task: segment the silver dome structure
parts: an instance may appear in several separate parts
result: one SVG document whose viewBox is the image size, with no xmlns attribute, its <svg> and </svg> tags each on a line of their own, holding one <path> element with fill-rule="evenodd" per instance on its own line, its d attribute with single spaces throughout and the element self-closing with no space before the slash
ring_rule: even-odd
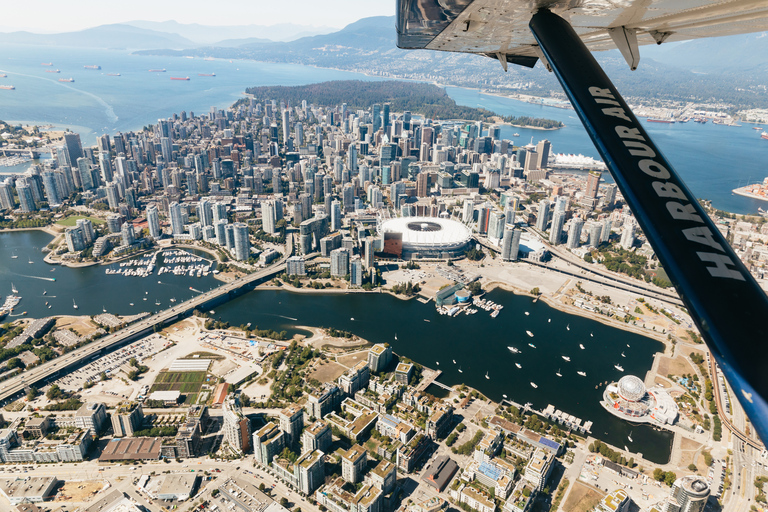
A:
<svg viewBox="0 0 768 512">
<path fill-rule="evenodd" d="M 642 380 L 636 376 L 632 375 L 626 375 L 619 380 L 618 385 L 618 394 L 624 399 L 630 402 L 638 402 L 645 396 L 646 392 L 645 386 Z"/>
</svg>

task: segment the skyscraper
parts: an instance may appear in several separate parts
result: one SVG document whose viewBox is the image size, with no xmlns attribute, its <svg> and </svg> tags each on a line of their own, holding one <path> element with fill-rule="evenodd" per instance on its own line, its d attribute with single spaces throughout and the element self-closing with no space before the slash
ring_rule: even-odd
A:
<svg viewBox="0 0 768 512">
<path fill-rule="evenodd" d="M 340 201 L 334 200 L 331 205 L 331 213 L 330 211 L 331 225 L 330 227 L 331 233 L 340 229 L 342 225 L 341 218 L 342 218 Z"/>
<path fill-rule="evenodd" d="M 147 208 L 147 219 L 149 231 L 150 236 L 155 239 L 159 239 L 161 235 L 161 229 L 160 227 L 158 210 L 156 206 L 153 205 Z"/>
<path fill-rule="evenodd" d="M 125 222 L 121 228 L 122 246 L 128 246 L 132 245 L 135 241 L 135 233 L 133 224 L 130 222 Z"/>
<path fill-rule="evenodd" d="M 625 223 L 623 228 L 621 237 L 620 244 L 623 249 L 627 250 L 631 249 L 634 243 L 635 239 L 635 225 L 633 221 L 629 221 Z"/>
<path fill-rule="evenodd" d="M 511 226 L 507 226 L 504 230 L 504 235 L 502 241 L 502 261 L 516 261 L 518 256 L 521 231 Z"/>
<path fill-rule="evenodd" d="M 354 256 L 351 261 L 350 268 L 350 285 L 353 287 L 361 287 L 363 283 L 363 263 L 362 259 L 358 256 Z"/>
<path fill-rule="evenodd" d="M 65 133 L 64 138 L 66 157 L 69 165 L 73 167 L 77 165 L 77 160 L 83 156 L 82 146 L 81 144 L 80 135 L 75 133 Z"/>
<path fill-rule="evenodd" d="M 551 231 L 549 241 L 552 245 L 560 245 L 562 236 L 562 231 L 564 226 L 566 214 L 565 211 L 556 210 L 553 216 L 551 227 Z"/>
<path fill-rule="evenodd" d="M 273 235 L 276 231 L 275 226 L 276 221 L 275 218 L 275 202 L 271 200 L 267 200 L 262 203 L 262 227 L 265 232 Z"/>
<path fill-rule="evenodd" d="M 536 227 L 539 231 L 544 232 L 547 228 L 549 220 L 550 208 L 551 202 L 547 199 L 542 199 L 539 203 L 538 213 L 536 220 Z"/>
<path fill-rule="evenodd" d="M 68 227 L 65 231 L 65 238 L 67 246 L 69 252 L 77 252 L 82 250 L 85 248 L 85 244 L 82 232 L 79 227 Z"/>
<path fill-rule="evenodd" d="M 343 248 L 339 248 L 331 251 L 331 266 L 330 271 L 332 277 L 345 277 L 349 272 L 349 263 L 350 255 L 349 250 Z"/>
<path fill-rule="evenodd" d="M 568 232 L 567 247 L 569 249 L 574 249 L 579 247 L 580 243 L 581 234 L 584 222 L 582 218 L 577 217 L 572 219 L 569 228 Z"/>
<path fill-rule="evenodd" d="M 59 193 L 55 173 L 49 170 L 42 173 L 42 178 L 46 196 L 50 207 L 56 206 L 61 204 L 61 196 Z"/>
<path fill-rule="evenodd" d="M 172 234 L 175 235 L 179 235 L 184 233 L 184 225 L 182 217 L 181 206 L 176 201 L 169 206 Z"/>
<path fill-rule="evenodd" d="M 250 244 L 248 234 L 248 227 L 245 223 L 240 222 L 233 224 L 234 232 L 234 238 L 235 258 L 239 261 L 246 261 L 250 256 Z"/>
<path fill-rule="evenodd" d="M 20 207 L 21 211 L 26 213 L 36 211 L 37 207 L 34 200 L 30 186 L 25 178 L 21 178 L 16 181 L 16 188 L 19 199 Z"/>
<path fill-rule="evenodd" d="M 674 483 L 670 497 L 662 506 L 663 512 L 702 512 L 706 506 L 710 492 L 710 487 L 707 481 L 703 477 L 696 475 L 690 475 L 677 479 Z"/>
<path fill-rule="evenodd" d="M 230 395 L 225 400 L 222 406 L 223 412 L 223 434 L 224 438 L 232 449 L 242 452 L 246 452 L 250 450 L 251 440 L 251 435 L 250 420 L 243 414 L 239 400 L 236 396 Z"/>
<path fill-rule="evenodd" d="M 538 166 L 543 169 L 548 166 L 549 152 L 550 154 L 551 144 L 548 140 L 544 139 L 537 144 L 536 151 L 538 155 Z"/>
<path fill-rule="evenodd" d="M 590 171 L 587 180 L 586 193 L 585 191 L 586 196 L 593 199 L 597 197 L 601 175 L 601 171 Z"/>
</svg>

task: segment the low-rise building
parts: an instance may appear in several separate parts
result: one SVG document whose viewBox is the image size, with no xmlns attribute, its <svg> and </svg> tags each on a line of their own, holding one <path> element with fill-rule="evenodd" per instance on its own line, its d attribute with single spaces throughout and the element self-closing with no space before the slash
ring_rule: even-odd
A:
<svg viewBox="0 0 768 512">
<path fill-rule="evenodd" d="M 25 431 L 29 433 L 31 437 L 39 439 L 46 436 L 48 432 L 53 426 L 53 417 L 50 415 L 42 417 L 33 417 L 28 419 L 25 425 Z"/>
<path fill-rule="evenodd" d="M 63 443 L 56 446 L 56 453 L 60 462 L 78 462 L 84 459 L 92 443 L 92 437 L 90 429 L 82 429 L 72 433 Z"/>
<path fill-rule="evenodd" d="M 320 489 L 315 493 L 315 497 L 320 505 L 324 506 L 332 512 L 381 512 L 382 506 L 382 491 L 371 485 L 364 485 L 360 490 L 355 493 L 353 487 L 350 491 L 341 477 Z"/>
<path fill-rule="evenodd" d="M 461 503 L 465 503 L 470 507 L 480 512 L 494 512 L 495 508 L 495 504 L 490 496 L 486 493 L 469 486 L 464 486 L 459 493 Z"/>
<path fill-rule="evenodd" d="M 395 372 L 395 380 L 400 383 L 407 385 L 409 383 L 414 371 L 414 365 L 411 363 L 402 363 L 402 362 L 397 365 Z"/>
<path fill-rule="evenodd" d="M 75 412 L 75 426 L 82 429 L 89 429 L 94 433 L 99 433 L 106 419 L 106 408 L 103 403 L 93 402 L 86 402 Z"/>
<path fill-rule="evenodd" d="M 51 497 L 58 482 L 57 477 L 32 477 L 9 479 L 0 480 L 0 492 L 12 505 L 16 505 L 25 502 L 39 503 L 47 500 Z"/>
</svg>

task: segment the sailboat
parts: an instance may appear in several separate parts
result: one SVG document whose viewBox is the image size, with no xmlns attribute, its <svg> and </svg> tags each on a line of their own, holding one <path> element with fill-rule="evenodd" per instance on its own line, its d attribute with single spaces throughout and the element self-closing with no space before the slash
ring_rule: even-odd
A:
<svg viewBox="0 0 768 512">
<path fill-rule="evenodd" d="M 593 333 L 590 333 L 590 337 L 593 337 Z"/>
<path fill-rule="evenodd" d="M 453 364 L 457 364 L 456 363 L 455 359 L 451 361 L 453 361 Z"/>
<path fill-rule="evenodd" d="M 13 283 L 12 284 L 12 291 L 15 295 L 16 293 L 17 295 L 18 291 Z"/>
<path fill-rule="evenodd" d="M 559 368 L 557 373 L 556 371 L 556 375 L 559 377 L 562 377 L 562 373 L 561 375 L 560 370 Z"/>
<path fill-rule="evenodd" d="M 628 436 L 628 440 L 631 442 L 633 442 L 631 435 L 632 431 L 631 433 L 631 430 Z"/>
<path fill-rule="evenodd" d="M 103 305 L 102 311 L 103 309 L 103 313 L 106 313 L 107 311 L 105 307 Z"/>
<path fill-rule="evenodd" d="M 34 262 L 30 259 L 32 258 L 28 258 L 28 262 L 29 264 L 33 264 Z"/>
<path fill-rule="evenodd" d="M 14 253 L 11 257 L 12 259 L 16 259 L 19 257 L 15 254 L 15 250 Z"/>
<path fill-rule="evenodd" d="M 623 351 L 621 354 L 622 357 L 626 357 Z"/>
<path fill-rule="evenodd" d="M 75 301 L 75 299 L 73 299 L 73 307 L 74 309 L 78 309 L 78 307 Z"/>
<path fill-rule="evenodd" d="M 570 357 L 564 355 L 562 356 L 561 356 L 565 361 L 570 362 Z"/>
<path fill-rule="evenodd" d="M 624 370 L 624 369 L 621 365 L 615 364 L 614 367 L 618 370 L 623 372 Z"/>
<path fill-rule="evenodd" d="M 398 340 L 397 335 L 395 332 L 394 339 L 397 340 L 397 338 Z"/>
<path fill-rule="evenodd" d="M 486 372 L 485 377 L 485 378 L 489 380 L 490 378 L 488 374 L 488 372 Z"/>
<path fill-rule="evenodd" d="M 566 327 L 567 330 L 569 331 L 570 330 L 569 323 Z"/>
<path fill-rule="evenodd" d="M 458 370 L 459 373 L 463 373 L 463 370 L 462 372 L 461 366 Z"/>
<path fill-rule="evenodd" d="M 45 289 L 43 292 L 43 295 L 47 295 L 47 291 Z"/>
</svg>

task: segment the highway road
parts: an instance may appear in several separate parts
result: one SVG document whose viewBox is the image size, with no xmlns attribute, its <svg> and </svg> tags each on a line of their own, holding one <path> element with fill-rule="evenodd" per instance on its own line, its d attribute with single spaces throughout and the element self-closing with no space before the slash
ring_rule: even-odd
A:
<svg viewBox="0 0 768 512">
<path fill-rule="evenodd" d="M 112 347 L 117 346 L 146 332 L 150 331 L 154 326 L 179 317 L 196 308 L 204 305 L 229 293 L 234 292 L 254 282 L 283 271 L 286 267 L 285 262 L 291 255 L 293 251 L 293 238 L 290 234 L 286 243 L 287 249 L 284 255 L 272 265 L 262 270 L 242 277 L 196 296 L 186 301 L 139 321 L 89 344 L 53 360 L 24 372 L 4 382 L 0 394 L 0 404 L 4 403 L 9 399 L 24 391 L 26 387 L 32 385 L 53 375 L 62 370 Z M 304 256 L 308 259 L 314 258 L 316 254 Z"/>
</svg>

